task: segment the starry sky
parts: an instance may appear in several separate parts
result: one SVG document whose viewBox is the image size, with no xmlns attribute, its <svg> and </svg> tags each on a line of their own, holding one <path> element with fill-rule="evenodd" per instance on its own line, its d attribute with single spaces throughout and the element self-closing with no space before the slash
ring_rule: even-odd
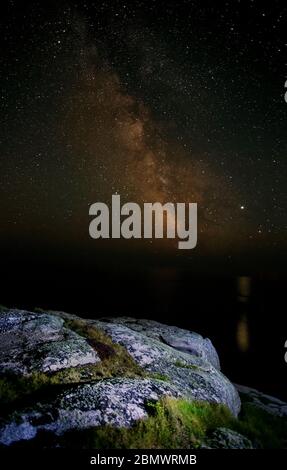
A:
<svg viewBox="0 0 287 470">
<path fill-rule="evenodd" d="M 268 7 L 258 0 L 241 0 L 212 2 L 187 0 L 175 1 L 110 1 L 22 2 L 13 0 L 1 3 L 1 72 L 0 85 L 1 117 L 0 198 L 2 247 L 8 241 L 19 244 L 26 240 L 33 244 L 45 242 L 59 247 L 69 244 L 76 252 L 100 242 L 88 238 L 89 205 L 97 201 L 110 203 L 112 194 L 119 193 L 123 202 L 198 202 L 198 252 L 207 255 L 212 252 L 228 258 L 243 253 L 286 253 L 287 104 L 284 99 L 287 68 L 286 3 L 274 0 Z M 158 242 L 151 247 L 155 250 L 176 250 Z M 129 250 L 133 242 L 125 241 L 117 249 Z M 109 249 L 113 240 L 104 244 Z"/>
</svg>

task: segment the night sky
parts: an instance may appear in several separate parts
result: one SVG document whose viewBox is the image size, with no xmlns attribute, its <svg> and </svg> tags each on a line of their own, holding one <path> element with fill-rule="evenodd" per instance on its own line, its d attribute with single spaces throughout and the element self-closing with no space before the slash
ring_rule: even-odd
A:
<svg viewBox="0 0 287 470">
<path fill-rule="evenodd" d="M 70 2 L 24 2 L 13 0 L 1 3 L 1 77 L 0 81 L 1 121 L 0 197 L 2 249 L 19 247 L 23 250 L 43 244 L 57 247 L 70 246 L 75 254 L 84 249 L 93 250 L 99 242 L 88 238 L 89 205 L 97 201 L 110 203 L 112 194 L 119 193 L 123 202 L 198 202 L 199 228 L 197 254 L 215 253 L 225 259 L 245 253 L 286 255 L 287 104 L 284 100 L 287 67 L 286 2 L 272 1 L 267 8 L 261 1 L 135 1 L 130 5 L 124 1 Z M 157 243 L 151 244 L 155 254 L 162 249 L 177 251 L 175 247 Z M 128 251 L 134 242 L 124 241 L 117 249 Z M 106 241 L 104 247 L 109 250 L 114 241 Z"/>
<path fill-rule="evenodd" d="M 287 76 L 287 2 L 273 0 L 266 6 L 259 0 L 206 1 L 202 0 L 106 1 L 9 1 L 0 2 L 1 55 L 0 93 L 1 111 L 0 142 L 0 253 L 1 268 L 0 304 L 32 310 L 36 307 L 67 311 L 91 318 L 103 315 L 128 315 L 155 319 L 197 331 L 213 340 L 225 372 L 235 382 L 251 385 L 286 398 L 283 378 L 287 374 L 284 359 L 287 326 L 285 310 L 287 270 L 287 189 L 287 104 L 284 99 Z M 189 202 L 198 204 L 198 244 L 194 250 L 178 250 L 176 240 L 95 240 L 89 237 L 89 206 L 98 201 L 111 205 L 111 195 L 120 194 L 122 202 Z M 246 281 L 250 284 L 250 296 L 241 300 L 239 286 Z M 242 337 L 249 340 L 248 351 L 241 352 Z M 266 375 L 266 363 L 273 364 Z"/>
</svg>

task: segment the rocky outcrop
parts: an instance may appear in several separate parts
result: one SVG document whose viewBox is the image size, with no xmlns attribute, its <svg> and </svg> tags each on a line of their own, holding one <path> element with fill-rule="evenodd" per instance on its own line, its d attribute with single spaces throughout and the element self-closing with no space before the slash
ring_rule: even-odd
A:
<svg viewBox="0 0 287 470">
<path fill-rule="evenodd" d="M 286 403 L 279 399 L 264 393 L 258 391 L 258 390 L 248 387 L 240 385 L 236 385 L 237 389 L 245 403 L 248 403 L 257 408 L 261 409 L 266 412 L 272 415 L 280 417 L 287 417 L 287 403 Z"/>
<path fill-rule="evenodd" d="M 238 394 L 231 382 L 218 370 L 219 364 L 218 356 L 211 342 L 194 333 L 175 327 L 165 325 L 149 320 L 139 320 L 119 317 L 102 321 L 92 321 L 92 323 L 110 335 L 113 341 L 124 346 L 137 363 L 147 371 L 165 376 L 183 394 L 189 398 L 224 404 L 230 409 L 233 414 L 237 415 L 240 409 L 240 402 Z M 170 344 L 186 344 L 184 351 Z"/>
<path fill-rule="evenodd" d="M 58 316 L 42 313 L 34 313 L 15 309 L 2 312 L 0 316 L 0 374 L 7 373 L 12 373 L 25 376 L 35 372 L 54 372 L 66 368 L 89 364 L 94 364 L 101 360 L 97 353 L 87 342 L 84 338 L 64 326 L 64 320 Z"/>
<path fill-rule="evenodd" d="M 146 402 L 157 401 L 164 396 L 180 397 L 180 393 L 173 386 L 158 380 L 144 379 L 129 379 L 119 378 L 102 380 L 97 382 L 73 387 L 58 394 L 53 400 L 46 402 L 38 402 L 32 407 L 13 413 L 8 420 L 2 427 L 0 433 L 0 443 L 6 445 L 21 440 L 29 440 L 35 438 L 39 431 L 48 431 L 60 436 L 67 431 L 85 429 L 98 426 L 111 425 L 117 427 L 125 427 L 130 426 L 139 420 L 147 417 Z"/>
<path fill-rule="evenodd" d="M 220 427 L 213 432 L 211 437 L 208 440 L 205 445 L 202 446 L 202 448 L 217 449 L 250 449 L 254 448 L 252 443 L 250 440 L 239 433 L 233 430 L 222 427 Z"/>
<path fill-rule="evenodd" d="M 241 404 L 237 388 L 221 373 L 218 355 L 210 340 L 190 331 L 153 321 L 127 317 L 92 319 L 85 319 L 63 312 L 40 311 L 35 312 L 13 309 L 0 309 L 0 385 L 1 401 L 9 406 L 1 407 L 2 415 L 0 419 L 0 444 L 6 446 L 22 441 L 31 441 L 46 432 L 55 437 L 65 436 L 67 432 L 100 429 L 106 426 L 111 426 L 116 429 L 132 429 L 135 424 L 148 417 L 152 406 L 163 403 L 167 396 L 179 403 L 179 399 L 194 403 L 210 403 L 210 414 L 213 406 L 224 405 L 226 419 L 230 424 L 239 413 Z M 202 447 L 251 448 L 251 442 L 233 430 L 218 425 L 202 442 Z M 241 395 L 252 403 L 280 416 L 286 416 L 286 405 L 278 400 L 242 386 L 238 386 Z M 173 419 L 179 419 L 177 410 Z M 181 414 L 185 409 L 179 408 Z"/>
<path fill-rule="evenodd" d="M 144 319 L 136 319 L 129 317 L 118 317 L 116 318 L 106 318 L 106 321 L 119 325 L 123 325 L 134 331 L 141 333 L 145 336 L 168 345 L 173 348 L 191 355 L 196 356 L 204 360 L 214 366 L 215 368 L 220 369 L 220 364 L 218 355 L 210 339 L 204 338 L 200 335 L 194 332 L 190 331 L 174 326 L 164 325 L 156 321 Z"/>
</svg>

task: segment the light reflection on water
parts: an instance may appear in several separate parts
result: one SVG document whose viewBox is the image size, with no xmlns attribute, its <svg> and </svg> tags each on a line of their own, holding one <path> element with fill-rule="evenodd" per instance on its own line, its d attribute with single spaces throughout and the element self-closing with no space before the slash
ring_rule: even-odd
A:
<svg viewBox="0 0 287 470">
<path fill-rule="evenodd" d="M 237 324 L 236 333 L 236 339 L 237 345 L 240 351 L 244 353 L 248 351 L 250 347 L 250 331 L 248 319 L 249 303 L 251 292 L 251 278 L 247 276 L 239 276 L 237 279 L 237 298 L 239 309 L 239 319 Z"/>
</svg>

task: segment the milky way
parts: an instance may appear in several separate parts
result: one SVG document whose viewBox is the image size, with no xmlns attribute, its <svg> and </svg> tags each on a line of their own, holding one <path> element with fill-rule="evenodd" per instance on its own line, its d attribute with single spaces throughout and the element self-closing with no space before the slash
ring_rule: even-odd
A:
<svg viewBox="0 0 287 470">
<path fill-rule="evenodd" d="M 77 168 L 84 172 L 82 191 L 91 202 L 102 200 L 109 203 L 113 193 L 120 194 L 123 201 L 148 202 L 198 202 L 200 213 L 199 223 L 201 238 L 212 237 L 214 242 L 230 238 L 234 240 L 238 237 L 239 220 L 240 190 L 236 193 L 222 172 L 213 170 L 212 165 L 203 161 L 199 152 L 195 154 L 186 151 L 181 143 L 168 135 L 168 130 L 164 129 L 151 115 L 149 107 L 141 100 L 127 93 L 118 76 L 111 66 L 99 59 L 96 46 L 77 50 L 83 59 L 81 63 L 81 72 L 76 94 L 68 100 L 68 111 L 64 125 L 70 144 L 79 156 L 79 162 L 74 159 Z M 237 213 L 235 223 L 233 219 L 233 213 Z M 243 230 L 247 226 L 243 222 Z"/>
<path fill-rule="evenodd" d="M 284 98 L 285 75 L 283 21 L 286 12 L 279 1 L 270 9 L 265 9 L 256 2 L 231 8 L 226 0 L 217 10 L 198 2 L 182 2 L 180 9 L 172 2 L 165 2 L 149 7 L 143 2 L 136 2 L 130 7 L 120 2 L 109 4 L 103 1 L 83 4 L 71 1 L 47 10 L 36 2 L 17 10 L 12 1 L 3 13 L 3 72 L 1 82 L 4 123 L 1 129 L 3 196 L 0 201 L 4 224 L 2 233 L 6 236 L 43 238 L 81 243 L 87 236 L 89 204 L 98 201 L 109 202 L 113 193 L 120 194 L 123 201 L 146 202 L 198 202 L 199 246 L 203 249 L 223 250 L 229 256 L 234 248 L 249 248 L 253 251 L 262 243 L 269 249 L 278 248 L 286 238 L 286 195 L 284 173 L 286 169 L 286 105 Z"/>
</svg>

